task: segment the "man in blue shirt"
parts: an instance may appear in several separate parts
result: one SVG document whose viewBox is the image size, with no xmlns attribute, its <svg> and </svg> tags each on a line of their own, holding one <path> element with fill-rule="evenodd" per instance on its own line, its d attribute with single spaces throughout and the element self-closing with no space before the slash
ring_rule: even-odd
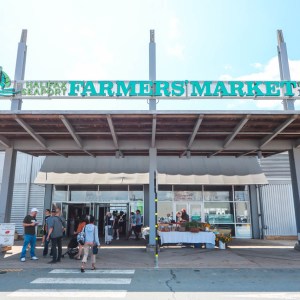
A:
<svg viewBox="0 0 300 300">
<path fill-rule="evenodd" d="M 53 263 L 60 262 L 62 253 L 62 240 L 64 229 L 63 223 L 60 217 L 60 211 L 55 210 L 57 209 L 52 209 L 52 216 L 48 218 L 47 222 L 48 226 L 48 233 L 47 240 L 49 241 L 50 237 L 51 239 L 52 248 L 51 246 L 51 252 L 53 256 L 52 260 L 48 263 Z"/>
</svg>

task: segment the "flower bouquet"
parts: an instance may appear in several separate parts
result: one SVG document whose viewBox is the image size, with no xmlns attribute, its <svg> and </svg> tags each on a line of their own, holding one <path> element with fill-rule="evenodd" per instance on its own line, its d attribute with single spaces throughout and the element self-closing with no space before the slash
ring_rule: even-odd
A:
<svg viewBox="0 0 300 300">
<path fill-rule="evenodd" d="M 203 227 L 204 231 L 209 231 L 210 227 L 210 224 L 208 223 L 203 223 Z"/>
<path fill-rule="evenodd" d="M 231 234 L 217 234 L 215 239 L 217 246 L 218 244 L 220 249 L 225 249 L 227 244 L 232 241 L 232 237 Z"/>
</svg>

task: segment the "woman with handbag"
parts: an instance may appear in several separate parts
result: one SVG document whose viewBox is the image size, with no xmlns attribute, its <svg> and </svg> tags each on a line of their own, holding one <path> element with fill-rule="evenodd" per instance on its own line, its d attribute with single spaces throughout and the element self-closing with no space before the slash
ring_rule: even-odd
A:
<svg viewBox="0 0 300 300">
<path fill-rule="evenodd" d="M 89 250 L 91 247 L 92 251 L 91 259 L 92 263 L 92 268 L 90 269 L 94 270 L 96 269 L 95 265 L 96 261 L 96 255 L 98 252 L 98 248 L 100 245 L 98 234 L 98 230 L 97 226 L 94 225 L 95 218 L 92 216 L 90 216 L 90 223 L 85 226 L 85 242 L 83 247 L 84 253 L 83 260 L 82 258 L 81 273 L 85 272 L 85 266 L 89 254 Z"/>
</svg>

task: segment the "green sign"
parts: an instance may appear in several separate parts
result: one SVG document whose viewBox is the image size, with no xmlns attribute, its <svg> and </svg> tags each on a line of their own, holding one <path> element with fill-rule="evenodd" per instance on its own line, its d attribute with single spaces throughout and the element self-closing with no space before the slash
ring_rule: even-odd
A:
<svg viewBox="0 0 300 300">
<path fill-rule="evenodd" d="M 2 68 L 0 65 L 0 96 L 10 96 L 14 95 L 14 89 L 9 87 L 12 85 L 11 84 L 11 81 L 8 75 L 3 71 L 2 72 Z"/>
<path fill-rule="evenodd" d="M 14 82 L 15 90 L 11 87 L 12 83 L 6 73 L 1 70 L 1 84 L 0 97 L 12 97 L 16 96 L 29 99 L 41 99 L 45 98 L 49 99 L 78 98 L 94 98 L 147 99 L 151 98 L 166 99 L 217 99 L 215 98 L 230 99 L 238 98 L 241 99 L 285 99 L 287 98 L 300 99 L 300 81 L 190 81 L 186 80 L 182 81 L 85 81 L 20 81 Z"/>
</svg>

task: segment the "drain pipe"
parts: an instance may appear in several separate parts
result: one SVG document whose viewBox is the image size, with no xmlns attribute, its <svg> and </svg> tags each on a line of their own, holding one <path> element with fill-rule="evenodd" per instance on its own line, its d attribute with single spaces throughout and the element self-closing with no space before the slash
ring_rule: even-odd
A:
<svg viewBox="0 0 300 300">
<path fill-rule="evenodd" d="M 26 193 L 25 200 L 26 198 L 25 207 L 25 215 L 29 214 L 28 213 L 30 197 L 31 178 L 32 169 L 33 161 L 33 156 L 30 156 L 30 165 L 27 170 L 27 179 L 26 177 L 27 184 L 26 189 Z"/>
<path fill-rule="evenodd" d="M 265 224 L 264 215 L 264 211 L 262 202 L 263 196 L 262 198 L 262 193 L 261 189 L 263 185 L 256 185 L 257 194 L 257 198 L 259 203 L 258 207 L 259 209 L 259 219 L 260 225 L 261 231 L 260 229 L 261 235 L 260 233 L 261 239 L 263 239 L 265 238 L 265 231 L 267 228 Z"/>
</svg>

